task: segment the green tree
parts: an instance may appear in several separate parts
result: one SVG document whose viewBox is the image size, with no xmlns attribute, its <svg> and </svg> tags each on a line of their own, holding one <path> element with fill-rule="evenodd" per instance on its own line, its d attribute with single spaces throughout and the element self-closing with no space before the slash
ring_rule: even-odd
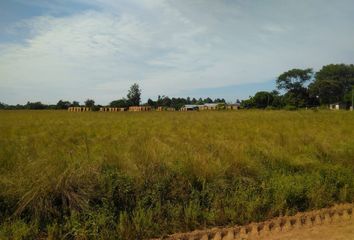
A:
<svg viewBox="0 0 354 240">
<path fill-rule="evenodd" d="M 40 102 L 27 102 L 27 104 L 25 106 L 26 109 L 36 110 L 40 110 L 45 109 L 48 107 L 47 105 L 43 104 Z"/>
<path fill-rule="evenodd" d="M 255 102 L 253 98 L 253 97 L 250 96 L 249 99 L 243 100 L 242 100 L 240 105 L 242 106 L 240 107 L 247 109 L 254 108 L 255 106 Z"/>
<path fill-rule="evenodd" d="M 56 109 L 68 109 L 71 105 L 72 104 L 68 101 L 59 100 L 57 104 L 56 105 Z"/>
<path fill-rule="evenodd" d="M 209 97 L 208 97 L 202 101 L 205 103 L 213 103 L 213 100 Z"/>
<path fill-rule="evenodd" d="M 156 107 L 157 103 L 156 105 L 156 102 L 149 98 L 147 102 L 147 106 L 148 105 L 152 107 Z"/>
<path fill-rule="evenodd" d="M 278 89 L 287 91 L 284 96 L 284 100 L 286 104 L 291 105 L 298 107 L 302 107 L 306 106 L 309 101 L 309 94 L 307 88 L 303 86 L 307 81 L 311 80 L 313 76 L 313 70 L 309 68 L 310 69 L 293 69 L 283 73 L 277 78 L 276 83 Z"/>
<path fill-rule="evenodd" d="M 354 65 L 336 64 L 332 64 L 323 66 L 321 70 L 316 73 L 315 80 L 312 84 L 309 85 L 310 95 L 318 97 L 321 104 L 328 104 L 338 102 L 347 102 L 345 98 L 347 98 L 346 96 L 351 91 L 354 84 Z"/>
<path fill-rule="evenodd" d="M 127 98 L 130 104 L 130 105 L 139 106 L 141 101 L 141 91 L 138 84 L 136 83 L 134 83 L 130 88 L 127 95 Z"/>
<path fill-rule="evenodd" d="M 122 108 L 129 107 L 129 103 L 128 103 L 127 99 L 123 98 L 124 99 L 115 100 L 110 103 L 110 107 Z"/>
<path fill-rule="evenodd" d="M 272 94 L 268 92 L 264 91 L 259 91 L 261 92 L 257 92 L 253 98 L 253 101 L 256 108 L 266 108 L 267 106 L 271 106 L 273 102 L 274 98 Z"/>
<path fill-rule="evenodd" d="M 87 99 L 84 103 L 86 107 L 93 108 L 95 107 L 95 101 L 91 99 Z"/>
<path fill-rule="evenodd" d="M 81 104 L 77 101 L 73 101 L 71 105 L 71 107 L 79 107 L 80 105 Z"/>
</svg>

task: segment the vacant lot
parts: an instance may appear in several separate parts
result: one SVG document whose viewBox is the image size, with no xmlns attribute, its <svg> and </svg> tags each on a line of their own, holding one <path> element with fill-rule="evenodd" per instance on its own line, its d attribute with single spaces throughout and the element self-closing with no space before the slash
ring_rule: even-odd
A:
<svg viewBox="0 0 354 240">
<path fill-rule="evenodd" d="M 251 221 L 260 221 L 274 216 L 323 207 L 340 202 L 353 202 L 354 196 L 354 112 L 269 111 L 191 112 L 106 113 L 73 113 L 57 111 L 2 111 L 0 118 L 0 238 L 41 237 L 75 239 L 138 239 L 217 225 L 244 224 Z"/>
</svg>

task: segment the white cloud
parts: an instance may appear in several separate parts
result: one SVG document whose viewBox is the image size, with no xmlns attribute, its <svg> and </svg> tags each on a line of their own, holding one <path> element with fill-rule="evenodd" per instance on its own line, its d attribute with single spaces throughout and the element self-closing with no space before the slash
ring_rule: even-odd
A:
<svg viewBox="0 0 354 240">
<path fill-rule="evenodd" d="M 349 28 L 348 18 L 350 13 L 345 11 L 332 11 L 333 17 L 328 17 L 328 6 L 316 9 L 305 2 L 280 5 L 273 1 L 268 6 L 242 1 L 233 2 L 204 0 L 188 1 L 148 0 L 75 0 L 92 6 L 91 10 L 80 11 L 71 15 L 53 17 L 49 15 L 36 17 L 13 25 L 13 31 L 28 31 L 29 33 L 22 43 L 0 43 L 0 95 L 7 97 L 0 101 L 17 102 L 28 100 L 38 100 L 54 102 L 61 98 L 84 100 L 91 96 L 101 103 L 107 103 L 111 100 L 124 96 L 130 84 L 137 82 L 142 86 L 145 98 L 163 94 L 173 95 L 200 88 L 209 88 L 270 80 L 283 71 L 293 67 L 318 67 L 326 63 L 352 61 L 353 57 L 348 52 L 353 51 L 354 31 Z M 346 9 L 347 7 L 340 5 L 333 5 L 331 9 Z M 305 20 L 293 18 L 300 12 Z M 316 19 L 313 19 L 311 13 L 316 13 Z M 330 30 L 325 26 L 337 26 Z M 287 12 L 291 6 L 294 12 Z M 51 5 L 51 11 L 56 8 Z"/>
</svg>

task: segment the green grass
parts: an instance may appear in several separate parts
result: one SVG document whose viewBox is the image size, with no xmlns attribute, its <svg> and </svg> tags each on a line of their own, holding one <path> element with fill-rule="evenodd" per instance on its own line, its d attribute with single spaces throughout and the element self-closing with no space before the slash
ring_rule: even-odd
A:
<svg viewBox="0 0 354 240">
<path fill-rule="evenodd" d="M 275 216 L 324 207 L 341 202 L 352 202 L 354 198 L 354 112 L 305 111 L 165 112 L 131 113 L 71 113 L 63 111 L 0 111 L 0 239 L 30 239 L 44 237 L 51 239 L 139 239 L 162 235 L 174 232 L 214 226 L 240 224 L 262 220 Z"/>
</svg>

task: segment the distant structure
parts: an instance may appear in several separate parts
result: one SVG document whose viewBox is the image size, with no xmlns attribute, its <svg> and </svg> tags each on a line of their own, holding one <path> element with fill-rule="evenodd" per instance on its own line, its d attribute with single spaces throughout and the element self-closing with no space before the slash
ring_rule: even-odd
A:
<svg viewBox="0 0 354 240">
<path fill-rule="evenodd" d="M 201 105 L 187 105 L 183 106 L 180 110 L 181 111 L 194 111 L 199 110 L 199 106 Z"/>
<path fill-rule="evenodd" d="M 126 108 L 119 108 L 105 107 L 101 107 L 99 111 L 102 112 L 121 112 L 126 111 Z"/>
<path fill-rule="evenodd" d="M 91 108 L 87 107 L 69 107 L 68 110 L 70 112 L 87 112 L 91 111 Z"/>
<path fill-rule="evenodd" d="M 236 110 L 240 109 L 240 104 L 238 103 L 234 104 L 230 104 L 226 105 L 226 109 L 231 110 Z"/>
<path fill-rule="evenodd" d="M 235 104 L 215 103 L 208 103 L 204 104 L 199 104 L 201 105 L 193 104 L 185 105 L 179 110 L 182 111 L 190 111 L 223 110 L 236 110 L 240 108 L 240 104 Z M 133 112 L 140 112 L 151 111 L 154 109 L 150 106 L 131 106 L 128 108 L 104 107 L 100 107 L 99 110 L 101 112 L 122 112 L 126 111 Z M 70 112 L 87 112 L 92 111 L 92 109 L 88 107 L 69 107 L 68 110 Z M 176 111 L 176 109 L 177 108 L 160 106 L 156 108 L 156 111 L 170 111 L 168 112 Z M 330 105 L 334 108 L 332 109 L 339 109 L 339 107 L 334 105 Z"/>
<path fill-rule="evenodd" d="M 197 105 L 186 105 L 183 107 L 182 107 L 180 111 L 195 111 L 200 110 L 198 111 L 211 110 L 224 110 L 222 109 L 231 110 L 237 110 L 240 108 L 240 104 L 234 104 L 216 103 L 205 103 L 207 104 Z"/>
<path fill-rule="evenodd" d="M 343 104 L 337 103 L 332 103 L 334 104 L 330 104 L 329 107 L 330 110 L 337 110 L 346 109 L 346 108 Z"/>
<path fill-rule="evenodd" d="M 176 111 L 176 109 L 172 107 L 164 107 L 160 106 L 158 107 L 157 107 L 156 111 Z"/>
<path fill-rule="evenodd" d="M 127 109 L 131 112 L 137 112 L 146 111 L 150 111 L 152 110 L 151 106 L 132 106 Z"/>
</svg>

